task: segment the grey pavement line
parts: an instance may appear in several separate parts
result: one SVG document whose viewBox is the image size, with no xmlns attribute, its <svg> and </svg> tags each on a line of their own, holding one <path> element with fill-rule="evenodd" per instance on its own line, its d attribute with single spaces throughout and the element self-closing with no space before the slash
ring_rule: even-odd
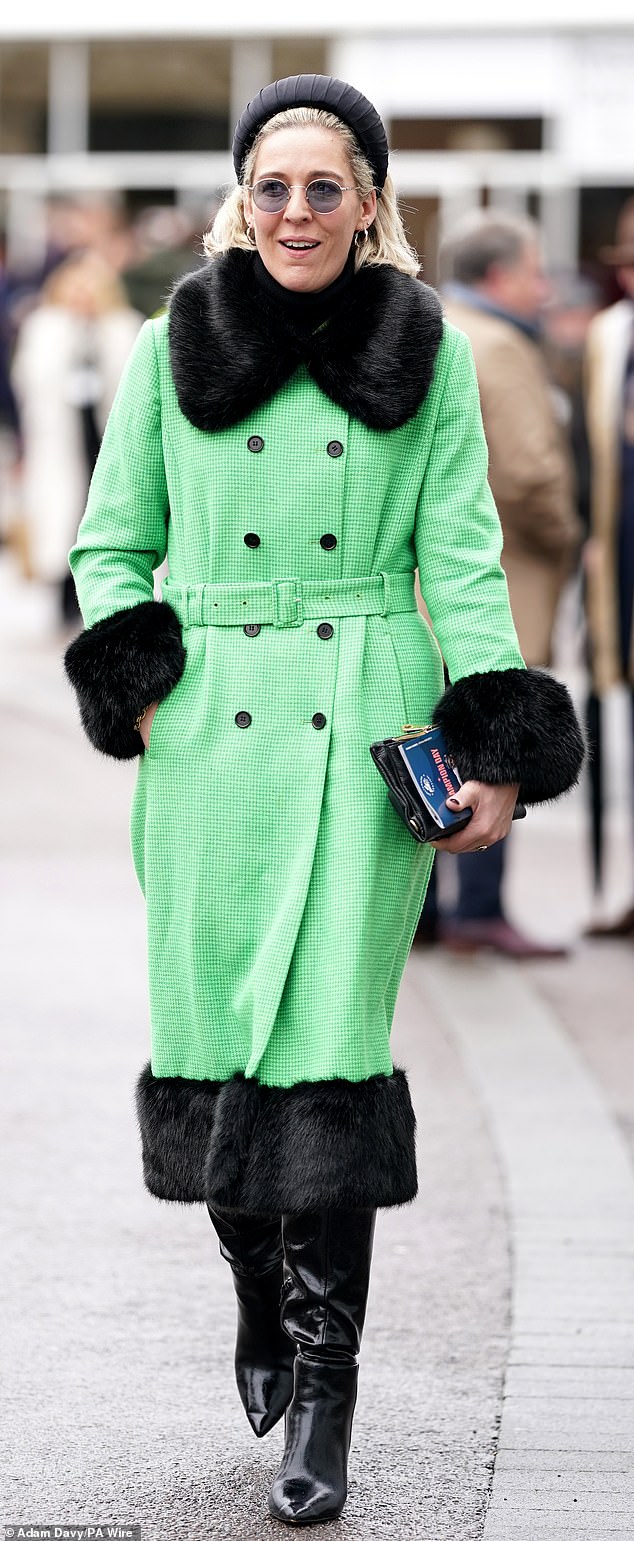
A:
<svg viewBox="0 0 634 1541">
<path fill-rule="evenodd" d="M 634 1348 L 634 1174 L 624 1142 L 609 1114 L 600 1091 L 550 1007 L 539 996 L 528 973 L 512 964 L 492 959 L 459 960 L 438 955 L 411 960 L 416 985 L 454 1037 L 484 1105 L 505 1173 L 514 1268 L 511 1340 L 496 1461 L 483 1541 L 497 1541 L 503 1512 L 508 1535 L 529 1541 L 537 1534 L 559 1538 L 563 1516 L 553 1510 L 551 1523 L 545 1517 L 541 1475 L 559 1473 L 559 1499 L 574 1500 L 575 1534 L 585 1534 L 587 1524 L 597 1541 L 596 1514 L 590 1507 L 588 1477 L 592 1473 L 607 1489 L 601 1534 L 622 1533 L 622 1516 L 610 1510 L 610 1477 L 617 1472 L 634 1495 L 634 1388 L 623 1384 Z M 578 1395 L 570 1382 L 588 1357 L 586 1395 Z M 582 1225 L 583 1247 L 574 1244 Z"/>
</svg>

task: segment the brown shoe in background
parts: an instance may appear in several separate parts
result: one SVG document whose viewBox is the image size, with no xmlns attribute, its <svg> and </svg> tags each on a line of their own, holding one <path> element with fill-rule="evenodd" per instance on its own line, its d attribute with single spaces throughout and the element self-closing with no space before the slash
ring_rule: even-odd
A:
<svg viewBox="0 0 634 1541">
<path fill-rule="evenodd" d="M 519 959 L 538 959 L 559 958 L 567 956 L 570 950 L 567 946 L 539 942 L 526 936 L 502 917 L 495 918 L 461 920 L 457 919 L 441 920 L 439 927 L 439 940 L 447 949 L 456 953 L 471 953 L 484 949 L 490 949 L 507 956 Z"/>
<path fill-rule="evenodd" d="M 599 939 L 621 938 L 634 937 L 634 904 L 625 911 L 622 916 L 611 922 L 603 923 L 598 922 L 588 927 L 583 933 L 585 937 Z"/>
</svg>

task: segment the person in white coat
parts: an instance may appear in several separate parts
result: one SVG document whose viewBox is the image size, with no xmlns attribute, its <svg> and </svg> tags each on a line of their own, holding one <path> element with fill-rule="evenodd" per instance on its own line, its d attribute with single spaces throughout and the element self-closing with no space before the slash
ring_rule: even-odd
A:
<svg viewBox="0 0 634 1541">
<path fill-rule="evenodd" d="M 634 749 L 634 196 L 622 206 L 617 222 L 614 245 L 601 250 L 600 256 L 615 272 L 624 296 L 596 317 L 589 328 L 585 361 L 585 384 L 587 425 L 591 471 L 591 536 L 585 551 L 588 614 L 593 689 L 599 699 L 616 683 L 629 688 L 633 753 Z M 589 936 L 634 938 L 634 867 L 633 863 L 631 903 L 615 920 L 588 927 Z"/>
<path fill-rule="evenodd" d="M 11 378 L 20 413 L 22 441 L 21 501 L 26 531 L 29 566 L 33 577 L 58 589 L 61 619 L 72 620 L 77 613 L 73 582 L 68 572 L 67 554 L 77 532 L 101 438 L 123 367 L 144 318 L 128 304 L 113 269 L 95 252 L 81 252 L 61 262 L 44 284 L 38 305 L 23 321 L 14 357 Z"/>
</svg>

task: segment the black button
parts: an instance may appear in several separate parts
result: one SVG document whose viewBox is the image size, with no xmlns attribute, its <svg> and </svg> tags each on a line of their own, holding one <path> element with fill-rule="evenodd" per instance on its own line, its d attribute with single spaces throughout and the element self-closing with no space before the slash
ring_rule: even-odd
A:
<svg viewBox="0 0 634 1541">
<path fill-rule="evenodd" d="M 326 533 L 320 539 L 320 545 L 325 549 L 333 549 L 337 544 L 337 540 L 333 533 Z"/>
<path fill-rule="evenodd" d="M 255 532 L 247 532 L 244 536 L 244 543 L 251 548 L 257 548 L 260 544 L 260 538 Z"/>
<path fill-rule="evenodd" d="M 246 728 L 251 724 L 252 720 L 251 714 L 246 711 L 240 711 L 236 714 L 235 719 L 236 725 L 242 728 Z"/>
<path fill-rule="evenodd" d="M 317 628 L 317 633 L 320 638 L 325 639 L 330 639 L 333 635 L 333 626 L 329 623 L 320 623 Z"/>
<path fill-rule="evenodd" d="M 339 440 L 331 440 L 327 446 L 327 454 L 333 458 L 339 458 L 344 452 L 344 446 Z"/>
<path fill-rule="evenodd" d="M 262 437 L 258 435 L 251 435 L 247 442 L 247 446 L 250 451 L 254 453 L 260 452 L 264 447 L 264 441 Z"/>
<path fill-rule="evenodd" d="M 312 718 L 312 723 L 315 728 L 322 729 L 326 724 L 326 718 L 324 714 L 320 712 L 316 712 Z"/>
<path fill-rule="evenodd" d="M 261 629 L 260 623 L 248 623 L 244 625 L 243 629 L 246 635 L 250 637 L 258 635 Z"/>
</svg>

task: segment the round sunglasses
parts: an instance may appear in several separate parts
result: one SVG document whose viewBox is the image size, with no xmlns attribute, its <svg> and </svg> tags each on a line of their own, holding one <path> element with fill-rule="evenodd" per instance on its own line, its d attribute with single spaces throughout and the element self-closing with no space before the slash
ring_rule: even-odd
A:
<svg viewBox="0 0 634 1541">
<path fill-rule="evenodd" d="M 318 178 L 311 181 L 308 185 L 297 184 L 293 186 L 301 187 L 305 194 L 308 205 L 315 213 L 324 214 L 334 212 L 341 204 L 344 191 L 357 191 L 354 187 L 341 186 L 331 179 Z M 274 214 L 282 212 L 288 204 L 293 188 L 278 178 L 264 178 L 249 186 L 255 206 L 262 212 Z"/>
</svg>

